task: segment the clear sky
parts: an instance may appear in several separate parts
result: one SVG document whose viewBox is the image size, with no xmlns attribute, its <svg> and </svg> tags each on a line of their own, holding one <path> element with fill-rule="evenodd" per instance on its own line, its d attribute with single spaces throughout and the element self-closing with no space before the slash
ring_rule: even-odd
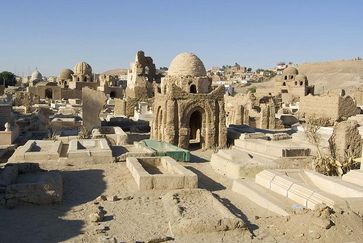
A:
<svg viewBox="0 0 363 243">
<path fill-rule="evenodd" d="M 325 60 L 347 59 L 363 55 L 363 0 L 282 0 L 278 1 L 262 0 L 245 1 L 241 0 L 136 0 L 131 1 L 109 0 L 0 0 L 0 70 L 6 70 L 22 74 L 29 74 L 36 66 L 44 75 L 57 75 L 62 68 L 72 68 L 78 62 L 83 60 L 89 63 L 95 72 L 100 72 L 115 68 L 127 67 L 134 57 L 137 50 L 142 50 L 153 58 L 157 67 L 168 66 L 173 57 L 181 52 L 190 51 L 198 55 L 207 67 L 237 63 L 250 67 L 270 67 L 281 61 L 291 61 L 298 63 Z"/>
</svg>

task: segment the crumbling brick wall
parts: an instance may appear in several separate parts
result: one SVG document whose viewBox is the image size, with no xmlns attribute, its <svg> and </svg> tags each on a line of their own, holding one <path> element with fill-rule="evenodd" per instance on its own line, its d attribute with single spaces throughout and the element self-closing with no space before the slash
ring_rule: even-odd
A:
<svg viewBox="0 0 363 243">
<path fill-rule="evenodd" d="M 335 121 L 343 120 L 349 118 L 347 117 L 353 116 L 357 114 L 357 110 L 356 103 L 352 97 L 348 96 L 343 96 L 336 94 L 335 95 L 315 96 L 310 95 L 300 98 L 299 111 L 299 115 L 306 118 L 313 117 L 318 118 L 327 119 L 332 126 Z"/>
</svg>

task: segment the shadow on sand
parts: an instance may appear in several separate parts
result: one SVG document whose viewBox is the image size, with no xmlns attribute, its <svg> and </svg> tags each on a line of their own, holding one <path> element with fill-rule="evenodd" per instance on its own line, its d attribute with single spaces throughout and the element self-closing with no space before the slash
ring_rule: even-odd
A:
<svg viewBox="0 0 363 243">
<path fill-rule="evenodd" d="M 10 210 L 2 207 L 0 209 L 0 242 L 55 242 L 66 241 L 78 235 L 83 234 L 82 229 L 86 223 L 85 219 L 68 219 L 67 213 L 71 211 L 74 217 L 82 217 L 83 208 L 74 208 L 77 206 L 94 200 L 104 192 L 106 185 L 103 179 L 103 170 L 83 170 L 81 171 L 63 171 L 64 190 L 63 197 L 63 203 L 59 204 L 42 206 L 34 205 L 19 205 L 14 209 Z"/>
<path fill-rule="evenodd" d="M 198 187 L 204 189 L 211 191 L 217 191 L 226 189 L 227 188 L 223 185 L 215 181 L 194 167 L 188 166 L 185 167 L 195 173 L 198 177 Z"/>
<path fill-rule="evenodd" d="M 253 237 L 255 237 L 254 231 L 258 229 L 259 227 L 256 225 L 251 223 L 246 215 L 238 208 L 233 204 L 231 202 L 229 199 L 220 197 L 219 195 L 212 193 L 215 198 L 221 202 L 224 206 L 228 208 L 231 213 L 242 220 L 245 224 L 248 230 L 249 230 Z"/>
</svg>

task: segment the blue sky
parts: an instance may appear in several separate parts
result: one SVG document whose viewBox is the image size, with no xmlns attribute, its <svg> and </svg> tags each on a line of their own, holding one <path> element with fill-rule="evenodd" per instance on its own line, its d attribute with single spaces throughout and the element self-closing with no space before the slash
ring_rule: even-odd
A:
<svg viewBox="0 0 363 243">
<path fill-rule="evenodd" d="M 92 66 L 96 73 L 115 68 L 127 67 L 134 57 L 137 50 L 142 50 L 153 58 L 157 67 L 168 66 L 173 57 L 181 52 L 188 51 L 196 53 L 208 67 L 238 62 L 242 65 L 254 67 L 270 67 L 281 61 L 291 61 L 298 63 L 325 60 L 347 59 L 357 56 L 363 56 L 363 1 L 359 0 L 304 0 L 256 1 L 208 0 L 148 0 L 143 1 L 99 0 L 80 1 L 76 0 L 0 0 L 0 70 L 7 70 L 21 74 L 29 74 L 36 66 L 45 75 L 57 75 L 62 68 L 72 68 L 78 62 L 84 60 Z"/>
</svg>

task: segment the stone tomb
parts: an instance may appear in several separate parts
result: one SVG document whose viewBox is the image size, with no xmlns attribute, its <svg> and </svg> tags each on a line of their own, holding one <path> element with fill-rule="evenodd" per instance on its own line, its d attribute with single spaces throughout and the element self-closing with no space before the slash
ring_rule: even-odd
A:
<svg viewBox="0 0 363 243">
<path fill-rule="evenodd" d="M 39 140 L 28 140 L 25 145 L 17 148 L 12 156 L 9 160 L 9 162 L 28 161 L 51 160 L 58 160 L 60 157 L 61 150 L 63 145 L 61 141 Z"/>
<path fill-rule="evenodd" d="M 68 159 L 72 161 L 74 160 L 78 162 L 93 163 L 108 163 L 113 162 L 112 151 L 107 142 L 105 138 L 101 139 L 76 139 L 70 141 L 67 153 L 68 155 Z"/>
<path fill-rule="evenodd" d="M 211 192 L 201 189 L 185 190 L 172 191 L 163 196 L 162 200 L 163 202 L 164 208 L 168 215 L 170 230 L 173 235 L 177 235 L 194 234 L 206 232 L 213 232 L 233 230 L 243 230 L 246 228 L 242 220 L 238 218 L 229 211 L 218 199 L 213 196 Z"/>
<path fill-rule="evenodd" d="M 131 173 L 137 184 L 139 190 L 163 190 L 174 189 L 193 188 L 197 188 L 198 184 L 198 180 L 197 175 L 185 168 L 173 159 L 170 157 L 141 157 L 143 158 L 128 157 L 126 160 L 127 167 Z"/>
<path fill-rule="evenodd" d="M 251 153 L 241 150 L 235 147 L 230 148 L 232 149 L 221 149 L 216 153 L 212 154 L 211 159 L 211 165 L 214 170 L 218 173 L 228 177 L 232 179 L 237 179 L 253 175 L 267 168 L 277 168 L 277 164 L 274 162 L 275 158 L 269 158 L 268 156 L 264 155 L 251 154 Z"/>
<path fill-rule="evenodd" d="M 103 126 L 99 128 L 97 128 L 92 130 L 92 138 L 100 138 L 104 137 L 113 145 L 123 145 L 127 144 L 127 142 L 128 138 L 126 133 L 119 127 L 107 126 Z"/>
<path fill-rule="evenodd" d="M 289 170 L 265 170 L 257 174 L 254 182 L 246 180 L 234 180 L 232 187 L 232 191 L 241 194 L 257 204 L 269 210 L 281 215 L 285 216 L 290 213 L 292 207 L 302 207 L 314 210 L 322 203 L 330 207 L 345 207 L 348 205 L 355 213 L 363 213 L 363 188 L 359 183 L 355 184 L 359 176 L 351 174 L 347 177 L 343 175 L 343 181 L 340 177 L 327 176 L 308 170 L 291 169 Z"/>
<path fill-rule="evenodd" d="M 39 162 L 42 166 L 57 163 L 63 164 L 102 163 L 109 163 L 113 162 L 112 151 L 105 138 L 101 139 L 74 139 L 69 141 L 69 145 L 60 141 L 42 140 L 30 140 L 23 146 L 18 147 L 8 161 L 8 162 L 16 163 L 34 161 Z"/>
</svg>

